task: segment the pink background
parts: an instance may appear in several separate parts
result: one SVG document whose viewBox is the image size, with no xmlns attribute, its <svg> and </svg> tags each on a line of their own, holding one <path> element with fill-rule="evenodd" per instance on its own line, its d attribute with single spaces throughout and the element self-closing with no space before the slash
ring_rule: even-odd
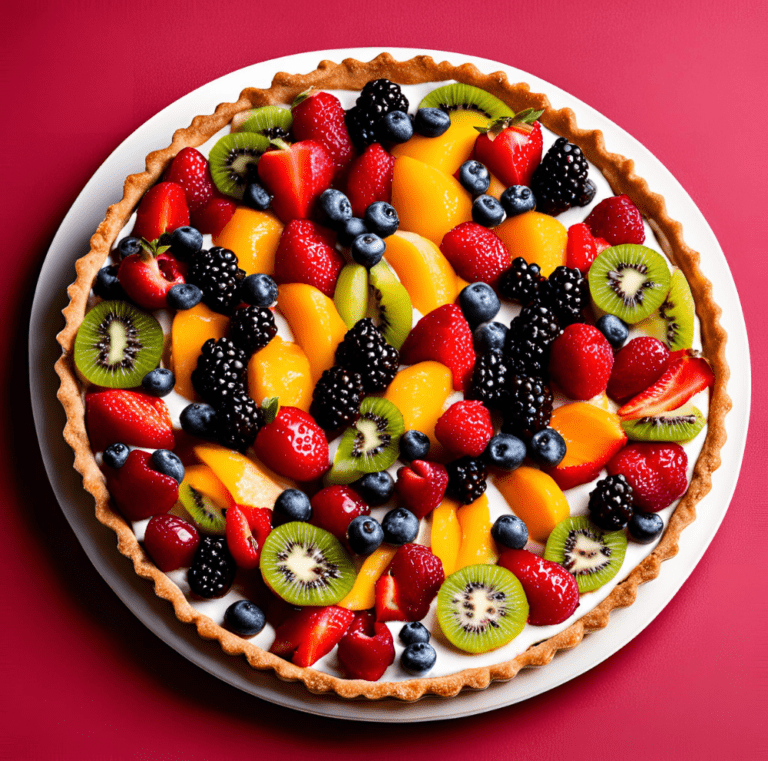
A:
<svg viewBox="0 0 768 761">
<path fill-rule="evenodd" d="M 5 243 L 0 251 L 5 295 L 0 306 L 0 347 L 3 408 L 0 459 L 3 522 L 0 526 L 4 626 L 0 673 L 0 757 L 12 759 L 211 759 L 229 754 L 328 758 L 442 755 L 443 759 L 550 758 L 768 758 L 765 571 L 766 500 L 764 490 L 766 397 L 760 381 L 768 365 L 764 335 L 766 187 L 766 5 L 758 0 L 726 5 L 709 0 L 647 1 L 632 8 L 612 0 L 583 3 L 420 3 L 392 0 L 372 6 L 334 1 L 278 4 L 232 1 L 221 3 L 62 3 L 25 1 L 6 11 L 2 49 L 3 152 L 2 213 Z M 305 50 L 356 46 L 409 46 L 455 50 L 505 62 L 549 80 L 601 111 L 644 143 L 679 178 L 711 224 L 730 261 L 750 330 L 755 384 L 750 435 L 741 478 L 728 515 L 705 557 L 670 605 L 638 638 L 590 673 L 526 703 L 481 716 L 430 725 L 370 726 L 301 716 L 243 695 L 188 663 L 142 626 L 96 574 L 66 523 L 46 481 L 31 423 L 25 367 L 26 324 L 37 273 L 56 229 L 79 191 L 111 151 L 155 112 L 205 82 L 252 63 Z"/>
</svg>

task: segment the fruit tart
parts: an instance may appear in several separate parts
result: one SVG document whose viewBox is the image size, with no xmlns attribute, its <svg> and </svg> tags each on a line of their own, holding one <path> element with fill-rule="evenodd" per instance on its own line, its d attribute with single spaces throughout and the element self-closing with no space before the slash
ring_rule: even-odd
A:
<svg viewBox="0 0 768 761">
<path fill-rule="evenodd" d="M 175 133 L 170 147 L 148 155 L 145 172 L 127 177 L 123 200 L 108 209 L 71 286 L 57 369 L 75 466 L 96 502 L 96 518 L 117 532 L 120 549 L 182 620 L 261 670 L 348 698 L 446 696 L 511 678 L 523 667 L 548 664 L 556 653 L 608 624 L 611 609 L 633 604 L 640 583 L 656 578 L 709 487 L 725 439 L 726 389 L 725 335 L 698 257 L 629 159 L 607 152 L 601 133 L 577 127 L 573 114 L 503 75 L 418 57 L 401 63 L 384 53 L 370 62 L 324 62 L 307 76 L 279 74 L 267 90 L 253 88 Z"/>
</svg>

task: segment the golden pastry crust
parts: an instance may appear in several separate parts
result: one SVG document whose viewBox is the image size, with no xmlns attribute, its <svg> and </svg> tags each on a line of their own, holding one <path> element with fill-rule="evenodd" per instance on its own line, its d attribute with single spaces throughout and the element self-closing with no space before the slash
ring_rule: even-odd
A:
<svg viewBox="0 0 768 761">
<path fill-rule="evenodd" d="M 54 366 L 61 381 L 58 397 L 68 414 L 63 436 L 75 452 L 74 468 L 82 475 L 84 488 L 96 499 L 96 519 L 116 532 L 119 552 L 132 560 L 136 574 L 153 582 L 156 595 L 171 602 L 178 620 L 195 625 L 201 638 L 217 640 L 226 654 L 243 655 L 254 669 L 272 670 L 283 680 L 302 681 L 312 693 L 334 692 L 343 698 L 396 698 L 411 702 L 428 693 L 450 698 L 466 688 L 483 689 L 496 680 L 511 680 L 523 667 L 547 665 L 559 650 L 576 647 L 587 633 L 606 627 L 612 610 L 633 604 L 639 585 L 658 576 L 663 561 L 676 555 L 681 531 L 696 518 L 696 504 L 710 491 L 712 474 L 721 464 L 720 451 L 726 439 L 725 417 L 732 405 L 726 391 L 729 371 L 725 356 L 726 334 L 719 322 L 721 310 L 712 298 L 712 285 L 700 269 L 700 255 L 684 243 L 681 224 L 669 217 L 663 197 L 651 191 L 645 180 L 635 174 L 633 160 L 607 151 L 601 131 L 580 129 L 570 108 L 554 109 L 545 95 L 531 92 L 527 84 L 511 84 L 502 71 L 485 75 L 470 63 L 457 67 L 422 55 L 401 63 L 385 52 L 368 63 L 347 59 L 338 64 L 324 60 L 314 72 L 304 75 L 277 74 L 269 89 L 247 88 L 235 103 L 220 104 L 212 115 L 195 117 L 188 128 L 175 131 L 171 145 L 146 157 L 146 171 L 126 178 L 122 201 L 110 207 L 90 242 L 91 250 L 76 262 L 77 279 L 69 288 L 70 303 L 63 312 L 67 324 L 57 337 L 63 353 Z M 156 182 L 176 154 L 184 147 L 201 145 L 242 111 L 271 103 L 291 103 L 297 95 L 310 87 L 359 91 L 367 81 L 383 77 L 403 85 L 452 80 L 472 84 L 493 93 L 517 112 L 525 108 L 543 109 L 542 124 L 580 146 L 588 160 L 600 169 L 616 194 L 627 193 L 648 220 L 668 258 L 683 271 L 691 287 L 700 323 L 703 352 L 712 365 L 716 381 L 711 391 L 706 439 L 697 461 L 688 491 L 675 509 L 661 542 L 600 605 L 562 632 L 534 646 L 513 659 L 488 667 L 467 669 L 448 676 L 379 683 L 338 678 L 313 669 L 298 667 L 225 630 L 193 607 L 175 583 L 152 563 L 135 537 L 130 525 L 110 504 L 104 478 L 91 451 L 85 427 L 83 394 L 74 369 L 73 348 L 75 336 L 85 314 L 92 281 L 108 256 L 112 244 L 147 189 Z"/>
</svg>

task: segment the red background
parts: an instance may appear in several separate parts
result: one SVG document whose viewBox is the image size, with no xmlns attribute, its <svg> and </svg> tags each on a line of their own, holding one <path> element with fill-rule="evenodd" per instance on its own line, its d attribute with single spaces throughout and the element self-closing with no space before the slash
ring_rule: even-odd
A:
<svg viewBox="0 0 768 761">
<path fill-rule="evenodd" d="M 767 687 L 765 575 L 766 498 L 764 490 L 766 397 L 759 381 L 767 367 L 761 313 L 764 308 L 766 144 L 766 5 L 759 0 L 727 5 L 709 0 L 648 0 L 633 7 L 610 0 L 583 3 L 419 3 L 394 0 L 373 5 L 337 2 L 268 4 L 235 0 L 222 3 L 63 3 L 26 1 L 5 10 L 2 56 L 3 144 L 2 213 L 5 243 L 0 250 L 5 296 L 0 307 L 0 367 L 3 397 L 0 480 L 3 485 L 0 561 L 5 636 L 0 661 L 0 757 L 12 759 L 211 759 L 227 754 L 326 758 L 442 755 L 444 759 L 548 758 L 765 758 Z M 306 50 L 356 46 L 407 46 L 455 50 L 508 63 L 553 82 L 607 115 L 646 145 L 679 179 L 712 225 L 731 264 L 750 330 L 755 384 L 750 437 L 738 489 L 722 528 L 691 578 L 657 620 L 620 652 L 584 676 L 523 704 L 446 724 L 381 726 L 345 723 L 298 715 L 244 695 L 188 663 L 142 626 L 96 574 L 64 519 L 46 481 L 32 427 L 25 364 L 27 316 L 38 271 L 54 233 L 81 188 L 118 143 L 160 109 L 205 82 L 252 63 Z"/>
</svg>

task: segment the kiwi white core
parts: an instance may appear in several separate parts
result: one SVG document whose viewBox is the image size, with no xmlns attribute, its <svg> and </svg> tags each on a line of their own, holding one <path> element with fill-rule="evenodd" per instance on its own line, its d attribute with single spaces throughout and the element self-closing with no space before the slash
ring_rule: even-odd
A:
<svg viewBox="0 0 768 761">
<path fill-rule="evenodd" d="M 609 547 L 597 537 L 586 531 L 573 531 L 565 544 L 565 560 L 563 564 L 574 576 L 594 573 L 608 565 L 612 553 Z"/>
<path fill-rule="evenodd" d="M 126 328 L 119 320 L 112 320 L 108 326 L 109 346 L 109 351 L 106 362 L 110 366 L 115 366 L 120 364 L 123 360 L 124 352 L 128 345 L 128 340 Z"/>
<path fill-rule="evenodd" d="M 469 632 L 480 633 L 499 626 L 498 619 L 506 617 L 508 611 L 507 598 L 504 592 L 491 589 L 479 583 L 469 583 L 461 591 L 454 594 L 452 601 L 455 606 L 453 613 L 456 623 L 463 629 Z"/>
<path fill-rule="evenodd" d="M 326 586 L 327 580 L 339 577 L 338 569 L 335 564 L 329 563 L 320 550 L 313 546 L 309 546 L 296 542 L 291 542 L 284 551 L 278 554 L 276 566 L 278 570 L 291 585 L 303 589 L 312 589 Z"/>
</svg>

